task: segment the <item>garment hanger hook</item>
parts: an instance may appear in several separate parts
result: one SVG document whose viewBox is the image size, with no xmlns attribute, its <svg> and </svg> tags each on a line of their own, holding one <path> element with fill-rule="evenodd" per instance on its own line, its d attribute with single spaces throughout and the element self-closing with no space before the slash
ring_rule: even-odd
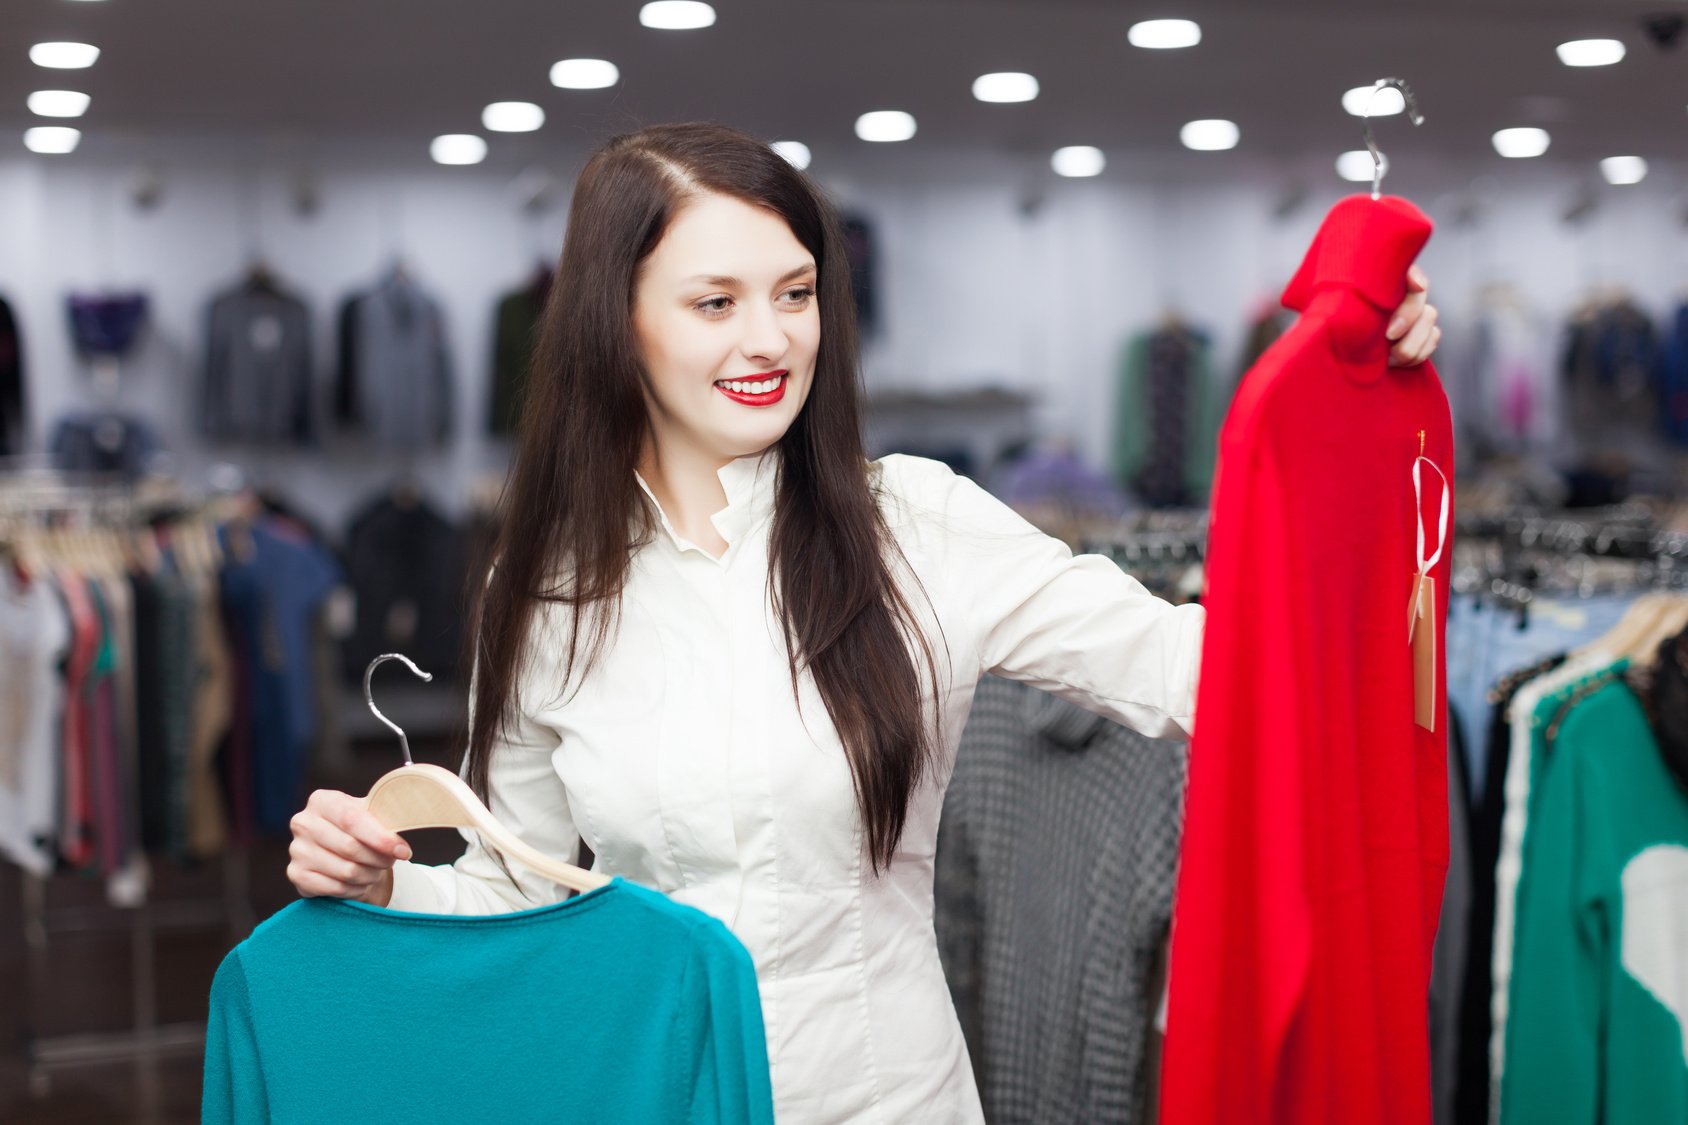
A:
<svg viewBox="0 0 1688 1125">
<path fill-rule="evenodd" d="M 412 672 L 426 682 L 432 680 L 432 675 L 421 670 L 407 657 L 401 654 L 393 653 L 378 656 L 367 666 L 364 678 L 364 691 L 366 702 L 371 712 L 384 724 L 398 735 L 406 765 L 414 765 L 405 732 L 383 714 L 376 706 L 372 697 L 371 680 L 374 670 L 383 663 L 392 660 L 399 660 Z"/>
<path fill-rule="evenodd" d="M 1415 96 L 1405 81 L 1398 78 L 1385 78 L 1378 81 L 1368 97 L 1363 115 L 1363 135 L 1374 164 L 1374 173 L 1372 189 L 1372 200 L 1380 199 L 1382 179 L 1387 170 L 1387 160 L 1377 147 L 1370 120 L 1371 106 L 1378 93 L 1387 88 L 1393 87 L 1400 91 L 1410 121 L 1416 127 L 1422 125 L 1424 119 L 1418 108 Z"/>
</svg>

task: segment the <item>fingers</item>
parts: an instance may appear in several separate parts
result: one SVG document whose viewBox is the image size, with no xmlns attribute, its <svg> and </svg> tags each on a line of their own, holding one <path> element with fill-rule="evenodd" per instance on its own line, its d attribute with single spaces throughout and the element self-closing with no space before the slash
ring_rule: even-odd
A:
<svg viewBox="0 0 1688 1125">
<path fill-rule="evenodd" d="M 409 849 L 401 837 L 394 833 L 367 811 L 364 800 L 337 791 L 319 790 L 312 794 L 307 804 L 306 813 L 314 813 L 329 824 L 341 830 L 369 849 L 399 859 L 409 859 Z"/>
<path fill-rule="evenodd" d="M 290 847 L 291 861 L 287 869 L 289 880 L 306 896 L 359 897 L 382 879 L 384 868 L 365 866 L 332 853 L 326 849 L 307 840 L 295 839 Z"/>
<path fill-rule="evenodd" d="M 1437 325 L 1438 313 L 1434 306 L 1427 306 L 1419 320 L 1390 351 L 1390 364 L 1397 367 L 1412 366 L 1423 363 L 1430 358 L 1439 344 L 1442 334 L 1441 328 Z"/>
<path fill-rule="evenodd" d="M 361 898 L 386 879 L 396 859 L 410 859 L 411 851 L 404 841 L 368 812 L 362 800 L 337 791 L 317 790 L 290 823 L 294 838 L 290 846 L 287 876 L 303 897 Z"/>
<path fill-rule="evenodd" d="M 1406 290 L 1406 297 L 1389 321 L 1389 327 L 1384 333 L 1391 340 L 1401 340 L 1425 318 L 1425 311 L 1430 305 L 1430 283 L 1415 265 L 1408 273 L 1408 286 Z M 1412 287 L 1415 276 L 1419 287 Z"/>
<path fill-rule="evenodd" d="M 1407 275 L 1407 290 L 1409 294 L 1417 292 L 1428 293 L 1429 279 L 1422 269 L 1416 263 L 1409 267 Z"/>
</svg>

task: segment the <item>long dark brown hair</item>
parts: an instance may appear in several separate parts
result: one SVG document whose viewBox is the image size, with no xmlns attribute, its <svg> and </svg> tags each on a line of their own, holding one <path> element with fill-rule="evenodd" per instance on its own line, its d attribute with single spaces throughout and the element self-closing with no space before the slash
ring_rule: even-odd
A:
<svg viewBox="0 0 1688 1125">
<path fill-rule="evenodd" d="M 609 140 L 586 164 L 573 196 L 561 260 L 542 314 L 511 473 L 501 499 L 493 569 L 474 576 L 472 714 L 492 719 L 471 724 L 467 756 L 469 783 L 486 798 L 491 753 L 520 705 L 516 690 L 531 652 L 535 610 L 546 601 L 570 607 L 567 656 L 558 690 L 588 672 L 611 638 L 632 554 L 654 531 L 654 521 L 634 478 L 649 427 L 643 370 L 634 343 L 632 303 L 640 268 L 686 201 L 709 192 L 729 196 L 779 214 L 816 261 L 820 340 L 812 388 L 802 410 L 778 444 L 778 479 L 770 546 L 769 599 L 784 628 L 795 695 L 801 671 L 809 671 L 846 750 L 871 864 L 877 873 L 888 865 L 900 840 L 911 795 L 934 760 L 937 737 L 937 662 L 897 575 L 898 552 L 875 497 L 862 441 L 857 335 L 846 254 L 838 215 L 815 184 L 758 138 L 711 123 L 654 126 Z M 930 715 L 922 697 L 923 683 L 932 688 Z"/>
</svg>

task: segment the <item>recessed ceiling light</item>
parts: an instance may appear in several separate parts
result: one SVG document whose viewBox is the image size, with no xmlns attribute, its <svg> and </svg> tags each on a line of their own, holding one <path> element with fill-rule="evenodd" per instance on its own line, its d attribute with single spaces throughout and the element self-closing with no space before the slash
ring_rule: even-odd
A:
<svg viewBox="0 0 1688 1125">
<path fill-rule="evenodd" d="M 1632 185 L 1641 182 L 1647 174 L 1648 167 L 1644 158 L 1637 156 L 1618 156 L 1600 160 L 1600 169 L 1605 180 L 1612 185 Z"/>
<path fill-rule="evenodd" d="M 681 30 L 705 28 L 714 24 L 716 17 L 714 9 L 700 0 L 653 0 L 644 5 L 640 12 L 640 21 L 643 26 L 656 29 Z"/>
<path fill-rule="evenodd" d="M 1030 74 L 1017 72 L 1000 72 L 982 75 L 973 82 L 972 93 L 977 100 L 989 103 L 1017 103 L 1033 101 L 1039 94 L 1038 80 Z"/>
<path fill-rule="evenodd" d="M 1336 169 L 1340 177 L 1346 181 L 1360 183 L 1370 183 L 1374 177 L 1374 162 L 1369 150 L 1362 149 L 1345 152 L 1339 156 L 1336 162 Z M 1386 174 L 1389 167 L 1386 156 L 1381 164 Z"/>
<path fill-rule="evenodd" d="M 1079 178 L 1096 176 L 1104 170 L 1106 162 L 1103 152 L 1094 146 L 1068 146 L 1056 150 L 1052 157 L 1052 168 L 1058 174 L 1065 177 Z"/>
<path fill-rule="evenodd" d="M 614 64 L 606 60 L 590 58 L 572 58 L 558 61 L 551 67 L 550 80 L 555 87 L 570 89 L 600 89 L 615 85 L 619 79 L 619 70 Z"/>
<path fill-rule="evenodd" d="M 1207 119 L 1189 122 L 1181 128 L 1180 139 L 1187 148 L 1198 151 L 1220 151 L 1232 149 L 1240 142 L 1240 131 L 1236 123 L 1222 119 Z"/>
<path fill-rule="evenodd" d="M 90 103 L 90 96 L 80 92 L 61 90 L 45 90 L 31 93 L 27 100 L 28 110 L 40 116 L 62 118 L 81 117 L 87 110 Z"/>
<path fill-rule="evenodd" d="M 1621 41 L 1613 39 L 1589 39 L 1562 43 L 1557 48 L 1558 57 L 1565 65 L 1573 67 L 1595 67 L 1613 65 L 1625 58 L 1626 48 Z"/>
<path fill-rule="evenodd" d="M 804 142 L 786 140 L 773 142 L 770 147 L 778 154 L 799 170 L 806 170 L 810 165 L 812 157 L 811 150 Z"/>
<path fill-rule="evenodd" d="M 1349 114 L 1358 117 L 1378 117 L 1399 115 L 1405 111 L 1405 101 L 1400 89 L 1393 87 L 1384 87 L 1380 90 L 1375 85 L 1356 87 L 1345 92 L 1342 98 L 1343 109 Z"/>
<path fill-rule="evenodd" d="M 92 66 L 98 59 L 100 52 L 98 48 L 88 44 L 69 42 L 45 42 L 34 45 L 30 51 L 30 60 L 40 67 L 56 69 L 80 69 Z"/>
<path fill-rule="evenodd" d="M 855 125 L 856 136 L 865 141 L 876 142 L 900 142 L 912 138 L 916 132 L 916 122 L 912 115 L 902 111 L 887 110 L 865 113 L 858 118 Z"/>
<path fill-rule="evenodd" d="M 1539 157 L 1547 151 L 1551 139 L 1546 130 L 1533 127 L 1502 129 L 1493 135 L 1492 142 L 1497 153 L 1503 157 L 1519 159 Z"/>
<path fill-rule="evenodd" d="M 435 162 L 444 165 L 469 165 L 481 163 L 487 153 L 487 142 L 477 135 L 463 134 L 452 134 L 435 137 L 430 146 L 430 155 Z"/>
<path fill-rule="evenodd" d="M 78 129 L 59 126 L 46 126 L 27 129 L 24 134 L 24 143 L 29 150 L 41 154 L 66 154 L 74 151 L 79 142 L 81 134 Z"/>
<path fill-rule="evenodd" d="M 490 131 L 501 132 L 529 132 L 537 130 L 544 124 L 545 117 L 543 109 L 536 104 L 524 102 L 499 102 L 486 105 L 482 115 L 483 126 Z"/>
<path fill-rule="evenodd" d="M 1175 49 L 1193 47 L 1201 42 L 1201 31 L 1199 25 L 1193 21 L 1177 19 L 1162 19 L 1139 22 L 1128 30 L 1128 40 L 1132 46 L 1151 49 Z"/>
</svg>

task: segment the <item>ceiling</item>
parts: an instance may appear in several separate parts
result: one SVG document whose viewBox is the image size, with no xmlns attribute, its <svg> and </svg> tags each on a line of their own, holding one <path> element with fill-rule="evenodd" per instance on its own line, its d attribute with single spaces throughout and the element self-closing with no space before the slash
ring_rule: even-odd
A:
<svg viewBox="0 0 1688 1125">
<path fill-rule="evenodd" d="M 1341 91 L 1390 74 L 1412 83 L 1428 121 L 1416 132 L 1398 118 L 1377 127 L 1388 151 L 1497 162 L 1487 139 L 1499 127 L 1538 123 L 1553 131 L 1552 158 L 1583 162 L 1621 153 L 1688 162 L 1688 35 L 1675 50 L 1660 50 L 1642 30 L 1642 16 L 1688 14 L 1686 0 L 1212 0 L 716 0 L 717 24 L 701 31 L 653 31 L 638 24 L 639 0 L 44 0 L 5 0 L 7 18 L 0 25 L 0 152 L 36 120 L 23 107 L 31 89 L 69 87 L 92 95 L 83 152 L 108 144 L 269 142 L 299 146 L 392 145 L 424 162 L 428 139 L 445 132 L 478 132 L 481 106 L 500 99 L 537 101 L 549 117 L 537 135 L 491 135 L 493 164 L 570 151 L 641 122 L 709 118 L 809 143 L 818 161 L 867 147 L 852 135 L 856 115 L 877 108 L 908 109 L 920 122 L 913 146 L 931 152 L 1046 152 L 1065 144 L 1095 144 L 1111 154 L 1175 154 L 1179 125 L 1193 118 L 1228 117 L 1242 126 L 1241 155 L 1298 157 L 1359 147 L 1360 129 L 1338 106 Z M 1194 50 L 1155 52 L 1129 47 L 1125 30 L 1140 18 L 1197 18 L 1205 38 Z M 591 92 L 554 90 L 546 79 L 551 62 L 572 56 L 608 57 L 623 73 L 617 88 Z M 984 105 L 970 97 L 972 79 L 994 70 L 1028 70 L 1041 81 L 1042 96 L 1027 105 Z M 27 61 L 29 45 L 49 38 L 92 42 L 104 52 L 91 71 L 44 71 Z M 1575 71 L 1557 62 L 1555 44 L 1580 37 L 1619 37 L 1630 55 L 1617 67 Z"/>
</svg>

